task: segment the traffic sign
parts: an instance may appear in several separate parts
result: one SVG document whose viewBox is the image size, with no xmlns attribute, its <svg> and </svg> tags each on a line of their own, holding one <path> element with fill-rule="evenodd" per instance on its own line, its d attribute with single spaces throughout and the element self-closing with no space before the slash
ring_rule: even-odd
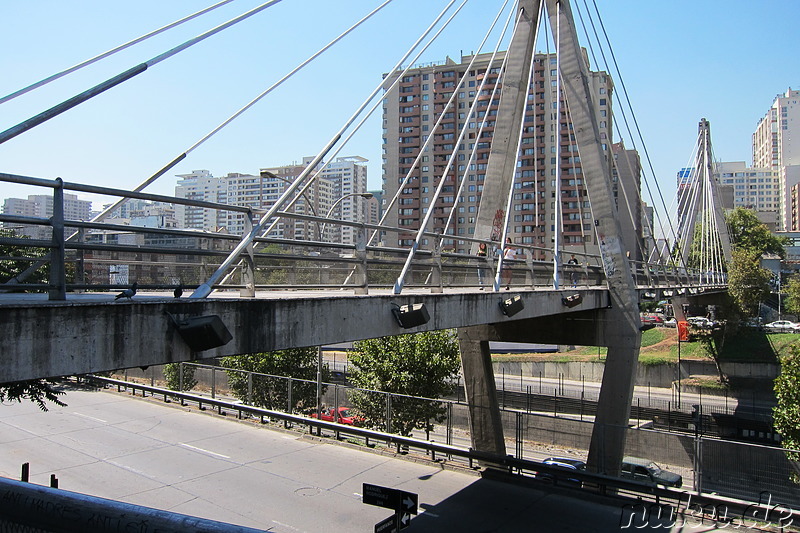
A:
<svg viewBox="0 0 800 533">
<path fill-rule="evenodd" d="M 375 525 L 374 533 L 398 533 L 410 525 L 411 515 L 407 513 L 396 512 L 395 514 L 388 517 Z"/>
<path fill-rule="evenodd" d="M 412 514 L 417 514 L 418 510 L 418 494 L 407 492 L 396 489 L 364 483 L 362 489 L 362 501 L 366 504 L 392 509 L 398 512 L 402 512 Z"/>
</svg>

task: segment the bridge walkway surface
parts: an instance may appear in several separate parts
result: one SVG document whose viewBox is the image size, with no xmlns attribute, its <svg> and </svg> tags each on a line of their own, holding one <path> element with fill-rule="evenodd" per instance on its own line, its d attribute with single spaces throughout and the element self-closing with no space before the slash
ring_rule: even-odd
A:
<svg viewBox="0 0 800 533">
<path fill-rule="evenodd" d="M 60 490 L 72 491 L 278 533 L 371 531 L 375 525 L 390 515 L 391 511 L 361 503 L 362 483 L 381 485 L 419 494 L 420 511 L 406 531 L 512 532 L 617 531 L 627 519 L 624 500 L 577 493 L 547 485 L 523 485 L 480 476 L 468 469 L 453 470 L 427 460 L 411 461 L 349 445 L 334 445 L 310 436 L 190 412 L 187 408 L 132 398 L 125 394 L 71 389 L 66 398 L 68 407 L 42 412 L 32 403 L 4 405 L 0 412 L 0 475 L 16 479 L 21 463 L 30 462 L 30 483 L 45 485 L 51 473 L 58 477 Z M 711 525 L 687 522 L 692 531 L 710 531 Z M 664 523 L 653 523 L 646 526 L 663 531 Z"/>
</svg>

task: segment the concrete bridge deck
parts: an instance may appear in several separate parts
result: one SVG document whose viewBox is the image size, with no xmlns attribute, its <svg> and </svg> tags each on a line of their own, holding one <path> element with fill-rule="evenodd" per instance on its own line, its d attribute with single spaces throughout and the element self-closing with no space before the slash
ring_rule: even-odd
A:
<svg viewBox="0 0 800 533">
<path fill-rule="evenodd" d="M 207 299 L 177 299 L 168 294 L 140 292 L 130 301 L 126 299 L 114 300 L 115 293 L 69 294 L 66 301 L 48 301 L 46 294 L 7 294 L 0 296 L 0 340 L 5 348 L 0 373 L 0 382 L 78 374 L 210 357 L 343 342 L 413 332 L 509 322 L 519 323 L 543 317 L 594 311 L 608 307 L 608 291 L 602 288 L 585 288 L 562 291 L 530 289 L 496 292 L 476 290 L 446 290 L 440 294 L 431 294 L 429 290 L 408 289 L 401 295 L 393 295 L 390 290 L 374 290 L 368 295 L 355 295 L 350 291 L 323 291 L 299 290 L 258 292 L 256 298 L 241 298 L 218 293 Z M 217 315 L 233 337 L 226 345 L 193 353 L 175 324 L 188 318 Z M 430 316 L 430 322 L 410 329 L 402 329 L 392 313 L 392 307 L 423 302 Z M 519 294 L 525 307 L 510 319 L 499 307 L 500 299 Z M 581 294 L 580 302 L 572 307 L 565 306 L 562 297 Z"/>
</svg>

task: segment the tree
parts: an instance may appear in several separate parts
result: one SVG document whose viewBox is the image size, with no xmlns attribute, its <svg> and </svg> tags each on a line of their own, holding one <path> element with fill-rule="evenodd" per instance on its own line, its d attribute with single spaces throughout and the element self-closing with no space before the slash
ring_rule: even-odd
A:
<svg viewBox="0 0 800 533">
<path fill-rule="evenodd" d="M 761 268 L 759 264 L 761 252 L 745 249 L 733 249 L 732 254 L 732 260 L 728 270 L 728 291 L 735 306 L 742 316 L 757 316 L 759 304 L 770 292 L 770 282 L 773 274 L 767 269 Z"/>
<path fill-rule="evenodd" d="M 48 410 L 45 400 L 60 406 L 68 405 L 57 398 L 65 393 L 54 388 L 56 384 L 54 381 L 43 379 L 6 383 L 0 386 L 0 402 L 29 400 L 35 403 L 44 411 Z M 16 244 L 0 244 L 0 256 L 4 257 L 0 262 L 0 283 L 5 283 L 21 273 L 32 264 L 30 260 L 43 257 L 48 253 L 46 249 Z M 26 281 L 30 283 L 43 284 L 48 282 L 49 274 L 49 263 L 32 274 Z M 9 229 L 0 229 L 0 239 L 27 239 L 28 237 L 20 235 Z"/>
<path fill-rule="evenodd" d="M 3 384 L 0 388 L 0 402 L 13 401 L 20 403 L 24 400 L 29 400 L 37 404 L 42 411 L 49 411 L 45 400 L 52 402 L 57 405 L 63 407 L 68 405 L 62 401 L 57 397 L 66 394 L 62 391 L 54 389 L 56 383 L 50 380 L 44 379 L 36 379 Z"/>
<path fill-rule="evenodd" d="M 47 249 L 30 246 L 25 246 L 18 244 L 0 244 L 0 254 L 5 258 L 0 261 L 0 283 L 5 283 L 21 273 L 32 264 L 32 259 L 37 259 L 42 258 L 48 254 Z M 49 263 L 34 272 L 27 278 L 26 282 L 39 284 L 48 282 L 49 274 Z M 17 235 L 13 230 L 7 229 L 0 229 L 0 238 L 5 239 L 29 239 L 24 235 Z"/>
<path fill-rule="evenodd" d="M 770 233 L 768 227 L 758 219 L 754 212 L 748 209 L 738 207 L 726 215 L 726 222 L 728 226 L 732 245 L 736 248 L 757 252 L 759 256 L 765 253 L 778 254 L 782 259 L 785 255 L 785 247 L 789 240 L 785 237 L 778 237 Z"/>
<path fill-rule="evenodd" d="M 410 436 L 413 430 L 427 428 L 432 421 L 443 422 L 446 411 L 443 403 L 410 397 L 419 397 L 437 399 L 452 393 L 455 387 L 454 382 L 460 368 L 459 350 L 454 330 L 417 333 L 387 337 L 356 342 L 348 360 L 355 368 L 350 377 L 352 383 L 357 387 L 403 395 L 391 397 L 391 420 L 388 428 L 386 418 L 387 406 L 385 394 L 366 391 L 352 391 L 351 400 L 358 411 L 364 416 L 366 424 L 378 429 L 389 431 L 394 430 L 405 436 Z"/>
<path fill-rule="evenodd" d="M 791 345 L 787 353 L 780 357 L 780 373 L 774 383 L 774 387 L 777 403 L 773 410 L 773 421 L 775 429 L 781 434 L 783 447 L 792 450 L 800 450 L 800 345 Z M 800 458 L 797 453 L 789 453 L 789 459 L 795 461 Z"/>
<path fill-rule="evenodd" d="M 688 252 L 689 256 L 686 260 L 687 267 L 691 268 L 700 269 L 704 269 L 703 257 L 723 257 L 723 250 L 721 240 L 718 233 L 714 233 L 710 235 L 703 236 L 703 225 L 700 223 L 696 223 Z"/>
<path fill-rule="evenodd" d="M 800 275 L 796 274 L 791 276 L 783 287 L 787 296 L 786 301 L 786 308 L 789 313 L 797 315 L 800 315 Z"/>
<path fill-rule="evenodd" d="M 318 349 L 314 347 L 298 348 L 236 356 L 223 357 L 220 364 L 227 369 L 229 385 L 234 395 L 243 402 L 250 402 L 248 371 L 269 376 L 254 375 L 252 379 L 252 405 L 273 410 L 289 410 L 293 412 L 306 409 L 316 405 L 316 378 L 318 358 Z M 326 364 L 322 370 L 322 380 L 327 382 L 329 374 Z M 289 395 L 291 385 L 291 406 L 289 406 Z M 295 378 L 289 381 L 288 377 Z"/>
<path fill-rule="evenodd" d="M 181 392 L 193 389 L 198 383 L 194 376 L 195 370 L 195 366 L 191 365 L 183 365 L 183 383 L 181 388 L 181 363 L 167 363 L 164 368 L 164 375 L 169 389 Z"/>
</svg>

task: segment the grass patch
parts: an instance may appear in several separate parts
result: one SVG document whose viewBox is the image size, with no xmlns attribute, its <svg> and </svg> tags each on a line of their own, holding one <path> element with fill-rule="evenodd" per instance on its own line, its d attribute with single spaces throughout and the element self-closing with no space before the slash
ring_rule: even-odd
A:
<svg viewBox="0 0 800 533">
<path fill-rule="evenodd" d="M 787 352 L 789 346 L 800 343 L 800 334 L 772 334 L 746 329 L 740 329 L 726 339 L 722 354 L 722 361 L 758 362 L 777 362 L 777 356 Z M 655 365 L 676 362 L 678 357 L 677 331 L 673 328 L 663 328 L 659 327 L 643 332 L 639 363 L 645 365 Z M 494 354 L 492 360 L 499 361 L 524 362 L 555 362 L 604 361 L 608 350 L 604 347 L 580 346 L 568 352 L 520 354 Z M 700 340 L 680 343 L 681 360 L 710 360 Z"/>
<path fill-rule="evenodd" d="M 716 391 L 721 392 L 729 389 L 725 383 L 720 382 L 718 378 L 712 377 L 692 377 L 681 380 L 682 385 L 695 387 L 712 391 Z"/>
<path fill-rule="evenodd" d="M 666 339 L 668 334 L 674 335 L 674 329 L 659 327 L 647 330 L 642 333 L 641 347 L 643 348 L 655 345 L 661 343 Z"/>
<path fill-rule="evenodd" d="M 672 363 L 674 360 L 670 358 L 658 355 L 640 355 L 638 361 L 640 365 L 645 366 L 655 366 Z"/>
</svg>

